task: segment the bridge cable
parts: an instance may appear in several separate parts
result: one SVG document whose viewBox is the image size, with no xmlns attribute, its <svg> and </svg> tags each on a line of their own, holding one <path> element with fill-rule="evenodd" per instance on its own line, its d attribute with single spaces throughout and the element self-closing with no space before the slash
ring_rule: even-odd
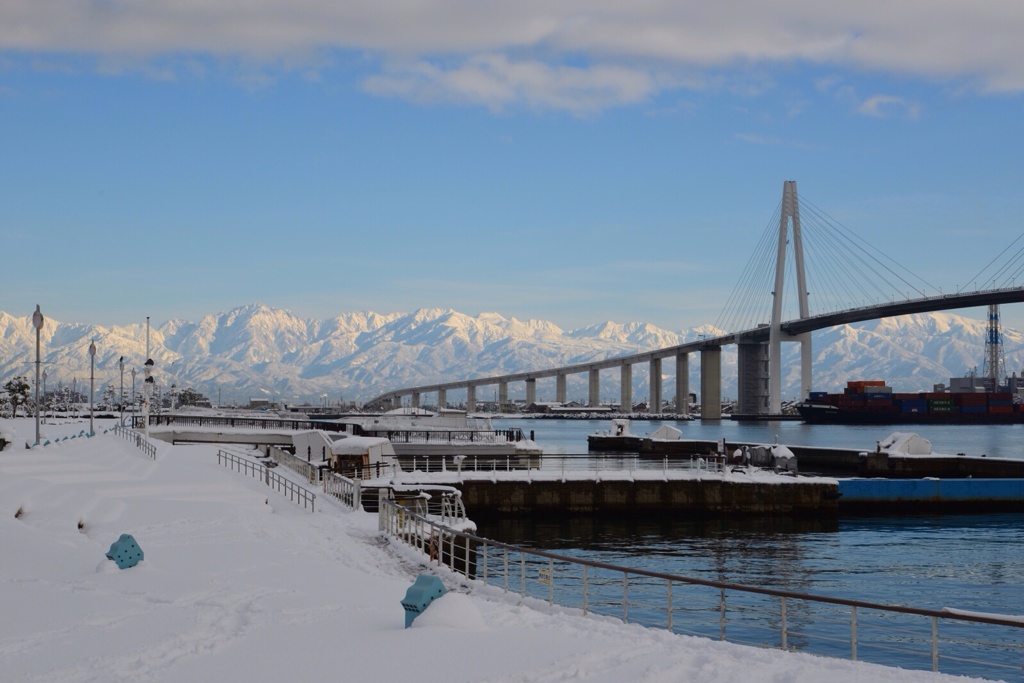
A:
<svg viewBox="0 0 1024 683">
<path fill-rule="evenodd" d="M 884 275 L 859 253 L 855 252 L 851 255 L 846 243 L 841 240 L 840 236 L 822 227 L 822 229 L 808 231 L 809 236 L 813 233 L 812 244 L 818 244 L 819 239 L 834 265 L 833 271 L 836 276 L 832 281 L 840 284 L 850 298 L 845 304 L 837 299 L 837 309 L 847 307 L 859 298 L 875 300 L 877 295 L 885 296 L 889 293 L 879 285 L 880 280 L 890 287 L 895 287 Z M 820 269 L 816 266 L 811 271 L 818 273 Z M 810 258 L 813 264 L 816 260 L 813 254 Z M 810 221 L 814 225 L 826 225 Z M 854 295 L 854 288 L 859 295 Z M 871 285 L 870 289 L 865 284 Z"/>
<path fill-rule="evenodd" d="M 905 292 L 909 299 L 911 290 L 926 298 L 925 288 L 938 291 L 934 286 L 864 240 L 806 199 L 799 198 L 801 216 L 806 280 L 815 315 L 874 303 L 894 301 Z M 715 324 L 716 329 L 726 331 L 740 331 L 754 328 L 770 320 L 782 206 L 780 201 L 753 251 Z M 786 281 L 796 282 L 792 239 L 787 235 Z M 797 299 L 791 295 L 782 303 L 788 313 Z"/>
<path fill-rule="evenodd" d="M 869 260 L 874 263 L 923 297 L 928 296 L 925 292 L 902 275 L 895 269 L 899 269 L 929 289 L 939 291 L 936 287 L 897 262 L 848 229 L 812 203 L 801 199 L 800 204 L 807 207 L 825 224 L 832 228 L 836 236 L 845 239 L 847 243 L 861 254 L 860 258 L 865 262 Z M 893 285 L 888 279 L 883 277 L 887 284 Z M 879 272 L 872 267 L 873 272 Z"/>
<path fill-rule="evenodd" d="M 997 278 L 1004 274 L 1010 267 L 1014 266 L 1016 261 L 1024 252 L 1024 245 L 1016 251 L 1014 255 L 983 283 L 982 288 L 986 288 L 990 285 L 995 288 Z M 1015 239 L 995 257 L 978 272 L 974 277 L 970 278 L 967 282 L 975 282 L 995 263 L 1001 258 L 1019 241 L 1024 237 L 1023 233 Z M 1024 263 L 1018 263 L 1016 268 L 1010 275 L 1011 287 L 1016 278 L 1024 269 Z M 1004 278 L 1001 285 L 1005 288 L 1007 280 Z"/>
<path fill-rule="evenodd" d="M 770 272 L 771 267 L 773 246 L 777 237 L 782 205 L 780 201 L 771 220 L 769 221 L 747 263 L 740 273 L 740 278 L 728 298 L 715 324 L 716 328 L 727 331 L 742 329 L 748 325 L 751 318 L 756 319 L 757 312 L 762 306 L 755 301 L 764 296 L 764 292 L 770 290 L 770 286 L 761 287 L 767 280 L 764 275 Z"/>
</svg>

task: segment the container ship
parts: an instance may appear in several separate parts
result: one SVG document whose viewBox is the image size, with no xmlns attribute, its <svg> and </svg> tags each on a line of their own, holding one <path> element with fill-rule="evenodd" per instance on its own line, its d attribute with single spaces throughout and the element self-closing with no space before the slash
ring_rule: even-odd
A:
<svg viewBox="0 0 1024 683">
<path fill-rule="evenodd" d="M 951 392 L 893 393 L 892 389 L 880 380 L 849 381 L 843 393 L 810 392 L 808 399 L 795 406 L 806 423 L 825 424 L 997 424 L 1024 423 L 1024 406 L 1014 403 L 1014 394 L 1009 392 Z"/>
</svg>

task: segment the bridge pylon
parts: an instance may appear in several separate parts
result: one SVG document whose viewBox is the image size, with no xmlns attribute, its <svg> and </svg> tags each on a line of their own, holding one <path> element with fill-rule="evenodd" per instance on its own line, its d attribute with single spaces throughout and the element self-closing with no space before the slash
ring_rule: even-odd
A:
<svg viewBox="0 0 1024 683">
<path fill-rule="evenodd" d="M 797 341 L 801 343 L 801 398 L 807 398 L 811 389 L 812 376 L 811 372 L 812 356 L 811 332 L 791 337 L 782 331 L 782 319 L 785 284 L 787 250 L 791 228 L 796 280 L 798 309 L 800 320 L 809 317 L 808 292 L 805 270 L 796 180 L 784 182 L 778 242 L 772 314 L 770 323 L 767 414 L 777 414 L 781 412 L 782 362 L 781 341 Z"/>
</svg>

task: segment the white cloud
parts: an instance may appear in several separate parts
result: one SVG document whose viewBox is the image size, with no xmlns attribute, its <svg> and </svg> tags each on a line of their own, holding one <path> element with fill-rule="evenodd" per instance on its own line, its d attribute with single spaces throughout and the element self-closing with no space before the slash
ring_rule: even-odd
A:
<svg viewBox="0 0 1024 683">
<path fill-rule="evenodd" d="M 477 0 L 345 0 L 169 0 L 84 2 L 80 0 L 7 0 L 0 5 L 0 50 L 24 54 L 64 54 L 131 55 L 140 60 L 167 54 L 210 55 L 288 63 L 339 50 L 367 54 L 384 64 L 402 56 L 415 67 L 388 71 L 366 83 L 370 90 L 421 98 L 453 98 L 502 108 L 514 102 L 579 111 L 643 99 L 665 85 L 653 74 L 687 74 L 715 72 L 741 66 L 764 71 L 773 65 L 803 63 L 968 83 L 978 91 L 1021 92 L 1024 85 L 1024 4 L 1016 0 L 912 0 L 876 5 L 854 0 L 786 0 L 771 3 L 689 0 L 624 3 L 611 0 L 484 2 Z"/>
<path fill-rule="evenodd" d="M 896 116 L 913 120 L 919 118 L 920 108 L 918 104 L 897 96 L 875 95 L 863 101 L 858 108 L 859 113 L 873 117 L 884 118 Z"/>
<path fill-rule="evenodd" d="M 534 60 L 513 61 L 498 53 L 473 57 L 454 67 L 443 68 L 422 60 L 410 65 L 392 65 L 385 74 L 368 77 L 363 87 L 374 94 L 400 96 L 420 101 L 456 101 L 483 105 L 498 110 L 520 103 L 539 108 L 566 110 L 580 114 L 620 104 L 640 102 L 661 88 L 656 77 L 642 70 L 616 66 L 596 65 L 583 67 L 553 66 Z"/>
</svg>

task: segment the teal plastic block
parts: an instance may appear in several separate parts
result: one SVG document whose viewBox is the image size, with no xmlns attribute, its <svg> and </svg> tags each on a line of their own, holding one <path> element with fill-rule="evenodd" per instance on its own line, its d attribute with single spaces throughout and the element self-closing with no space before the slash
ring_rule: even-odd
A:
<svg viewBox="0 0 1024 683">
<path fill-rule="evenodd" d="M 407 591 L 405 597 L 401 602 L 405 612 L 405 628 L 409 628 L 416 617 L 424 611 L 433 601 L 447 592 L 439 578 L 429 575 L 419 575 L 413 584 Z"/>
<path fill-rule="evenodd" d="M 106 556 L 109 559 L 115 561 L 120 569 L 133 567 L 144 559 L 144 554 L 131 534 L 122 534 L 117 541 L 112 544 Z"/>
</svg>

